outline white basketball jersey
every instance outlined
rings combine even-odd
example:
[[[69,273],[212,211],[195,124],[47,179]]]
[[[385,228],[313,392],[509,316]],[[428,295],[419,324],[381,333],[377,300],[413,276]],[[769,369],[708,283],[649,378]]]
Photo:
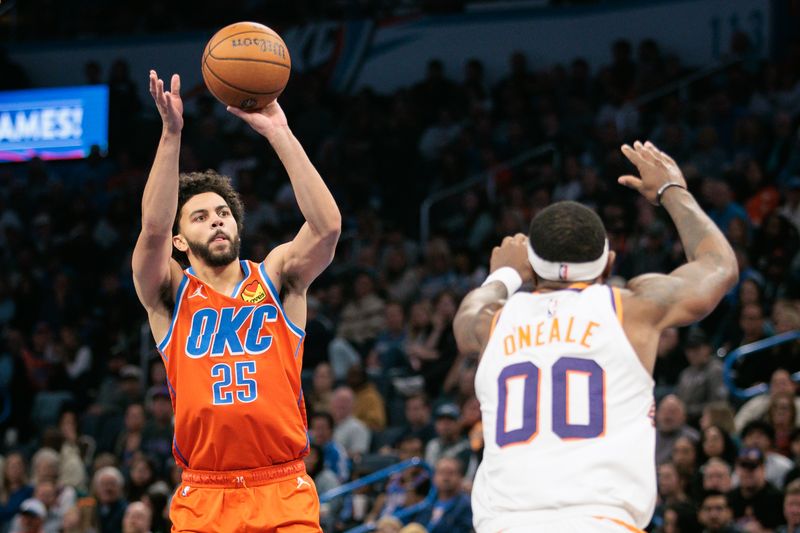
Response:
[[[646,527],[654,510],[656,494],[653,379],[642,365],[621,326],[622,304],[618,290],[602,285],[577,284],[568,289],[542,293],[515,293],[500,311],[476,373],[475,388],[481,406],[485,445],[483,460],[477,472],[472,495],[475,526],[479,533],[524,526],[572,515],[598,515]]]

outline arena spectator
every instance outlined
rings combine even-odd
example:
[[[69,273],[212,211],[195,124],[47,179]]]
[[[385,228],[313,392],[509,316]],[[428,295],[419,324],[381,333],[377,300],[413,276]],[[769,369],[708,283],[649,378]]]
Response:
[[[685,478],[682,478],[674,464],[667,462],[658,466],[657,473],[657,478],[658,496],[655,517],[663,517],[666,507],[678,502],[690,502],[686,493]]]
[[[673,392],[674,388],[677,384],[682,370],[688,365],[685,354],[680,348],[680,343],[679,332],[677,328],[667,328],[661,332],[658,345],[656,361],[653,374],[653,378],[656,384],[655,393],[657,401],[667,394]]]
[[[782,489],[786,474],[791,470],[793,466],[792,461],[780,454],[774,451],[775,435],[774,429],[767,422],[755,421],[746,425],[741,434],[742,443],[744,447],[755,448],[760,450],[764,459],[766,479],[777,488]]]
[[[19,509],[17,524],[11,529],[11,533],[44,533],[44,525],[47,515],[47,511],[44,504],[40,501],[34,498],[29,498],[22,502]]]
[[[727,494],[732,489],[732,468],[730,464],[716,457],[712,457],[704,464],[701,470],[703,476],[702,481],[702,489],[705,491],[715,490]]]
[[[458,421],[460,417],[460,410],[455,404],[446,403],[437,407],[434,414],[435,422],[436,437],[428,442],[425,449],[425,459],[427,463],[435,465],[443,457],[455,458],[459,460],[463,468],[467,466],[471,454],[470,443],[461,432],[461,428]]]
[[[141,440],[140,449],[154,461],[154,466],[158,475],[164,475],[167,471],[167,464],[172,456],[173,425],[172,421],[173,415],[171,399],[168,387],[164,385],[155,385],[147,392],[146,409],[147,418],[141,433]]]
[[[787,394],[796,398],[794,399],[796,414],[795,425],[800,425],[800,398],[795,397],[796,391],[796,387],[790,376],[789,372],[783,369],[776,369],[770,377],[768,393],[759,395],[752,398],[742,405],[736,414],[735,419],[736,430],[740,433],[748,422],[760,419],[766,415],[770,404],[774,396],[782,394]]]
[[[312,412],[330,412],[330,398],[333,390],[334,382],[333,372],[330,364],[326,362],[321,362],[314,370],[312,376],[312,385],[309,391],[305,394],[305,398],[307,409]]]
[[[77,492],[74,487],[64,484],[61,480],[61,457],[53,448],[43,447],[38,450],[31,459],[32,471],[32,480],[35,485],[34,494],[41,483],[51,483],[54,491],[53,497],[55,501],[52,505],[54,512],[62,515],[70,508],[75,505],[77,498]],[[50,498],[45,498],[49,502]]]
[[[370,431],[375,432],[379,432],[386,428],[386,410],[383,397],[378,390],[374,383],[370,382],[367,377],[364,367],[360,364],[355,364],[348,369],[347,378],[347,384],[353,391],[355,395],[353,414],[357,419],[366,424]]]
[[[140,500],[146,494],[148,489],[156,481],[154,465],[151,460],[140,452],[135,454],[131,459],[128,471],[128,478],[126,484],[126,501],[133,502]]]
[[[16,515],[22,502],[29,498],[33,495],[34,487],[28,482],[27,467],[24,456],[19,452],[12,452],[6,456],[3,471],[2,502],[2,506],[0,506],[0,524],[8,524],[12,518]]]
[[[121,531],[125,510],[128,504],[124,497],[125,482],[122,474],[116,467],[103,467],[94,474],[92,486],[95,499],[95,516],[100,531]]]
[[[795,421],[797,416],[794,401],[794,395],[786,394],[775,395],[770,403],[765,421],[772,426],[775,432],[774,450],[784,456],[791,457],[790,441],[792,432],[796,426]]]
[[[705,333],[699,328],[690,331],[685,344],[685,351],[689,366],[680,373],[675,392],[676,396],[682,400],[686,407],[687,418],[690,424],[696,425],[700,418],[705,405],[710,402],[724,400],[727,396],[727,391],[723,379],[723,366],[721,361],[712,354],[712,347]]]
[[[124,424],[124,430],[119,436],[115,448],[115,454],[124,468],[128,468],[135,453],[141,450],[143,433],[146,421],[146,417],[145,410],[142,404],[136,403],[128,406],[125,413]]]
[[[704,528],[704,532],[713,533],[736,533],[740,530],[734,526],[732,509],[729,504],[728,499],[725,493],[717,491],[707,491],[701,500],[698,515],[698,520]]]
[[[365,424],[354,416],[355,400],[352,388],[343,386],[334,390],[331,396],[331,414],[335,423],[333,434],[333,440],[343,447],[351,458],[359,457],[369,450],[371,438],[371,432]]]
[[[347,453],[343,446],[333,440],[334,422],[333,418],[328,412],[318,412],[311,415],[310,422],[310,434],[313,443],[321,449],[322,453],[324,468],[328,469],[334,473],[341,483],[349,481],[350,475],[350,461]]]
[[[655,416],[656,426],[656,464],[661,464],[669,460],[675,442],[680,436],[685,436],[694,441],[699,441],[699,433],[694,429],[686,424],[685,408],[682,401],[673,393],[664,397],[658,405]]]
[[[437,491],[437,498],[432,507],[414,516],[412,520],[424,525],[429,533],[469,533],[472,529],[472,511],[469,496],[462,491],[462,472],[464,467],[456,457],[442,457],[436,464],[433,483]]]
[[[783,508],[785,523],[776,529],[774,533],[793,533],[800,528],[800,482],[795,481],[786,485]]]
[[[685,531],[700,531],[700,527],[697,518],[697,512],[694,505],[688,503],[678,502],[667,507],[664,513],[663,526],[659,531],[666,533],[681,533]]]
[[[150,509],[142,502],[134,501],[126,508],[122,523],[122,533],[151,533],[150,529],[152,520],[152,514]]]
[[[323,450],[316,444],[311,444],[309,448],[309,453],[304,458],[304,462],[309,476],[314,480],[318,493],[322,494],[330,490],[339,486],[340,482],[335,473],[325,466]]]
[[[373,522],[379,518],[393,515],[398,511],[410,505],[419,486],[429,481],[430,477],[425,469],[421,467],[410,467],[389,477],[383,492],[377,496],[371,510],[366,517],[365,522]],[[401,461],[405,461],[415,457],[421,457],[423,450],[422,443],[418,437],[409,436],[402,439],[398,446],[397,458]]]
[[[706,459],[716,458],[722,460],[731,467],[734,465],[738,453],[736,445],[731,436],[719,426],[712,425],[702,430],[701,442],[702,454]]]
[[[734,517],[737,524],[743,526],[752,521],[757,521],[762,528],[773,529],[782,523],[782,493],[773,485],[767,481],[764,464],[764,456],[761,450],[757,448],[743,448],[740,452],[736,465],[736,474],[739,479],[739,485],[728,494],[728,501],[733,511]]]
[[[718,426],[721,430],[729,435],[736,434],[735,420],[734,422],[735,413],[730,404],[726,401],[719,401],[707,404],[704,408],[699,423],[700,428],[704,430],[713,425]]]

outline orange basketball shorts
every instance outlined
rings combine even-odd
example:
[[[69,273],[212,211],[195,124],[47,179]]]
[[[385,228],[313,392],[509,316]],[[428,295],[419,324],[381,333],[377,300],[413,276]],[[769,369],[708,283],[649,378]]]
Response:
[[[170,510],[172,533],[262,533],[266,532],[285,533],[320,533],[319,517],[320,505],[314,481],[307,475],[302,459],[289,463],[251,470],[225,472],[185,470],[182,475],[182,482],[172,499]]]

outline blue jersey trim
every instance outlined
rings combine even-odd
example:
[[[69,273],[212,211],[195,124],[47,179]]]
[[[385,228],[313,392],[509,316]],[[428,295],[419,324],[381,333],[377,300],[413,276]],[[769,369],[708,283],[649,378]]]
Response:
[[[164,352],[171,338],[172,333],[179,314],[180,307],[186,287],[189,278],[184,274],[177,291],[175,299],[175,302],[172,319],[169,329],[165,337],[157,346],[165,360],[169,360]]]
[[[310,436],[308,430],[306,430],[306,438],[307,438],[305,447],[300,451],[300,455],[303,455],[309,450],[310,446]]]
[[[302,339],[305,335],[304,330],[293,324],[286,314],[277,291],[266,272],[265,263],[262,262],[259,266],[259,270],[263,279],[267,285],[273,299],[278,306],[287,324],[292,331]]]
[[[250,267],[247,261],[243,260],[240,260],[240,264],[242,269],[244,273],[243,277],[233,290],[232,295],[231,293],[231,298],[236,298],[239,291],[243,283],[249,278],[250,274]]]
[[[613,288],[611,286],[607,286],[609,293],[611,301],[612,308],[615,314],[616,316],[617,314],[617,310]]]
[[[189,464],[185,457],[180,450],[177,444],[177,441],[175,437],[173,437],[173,447],[179,458],[184,464],[188,469],[189,465]]]

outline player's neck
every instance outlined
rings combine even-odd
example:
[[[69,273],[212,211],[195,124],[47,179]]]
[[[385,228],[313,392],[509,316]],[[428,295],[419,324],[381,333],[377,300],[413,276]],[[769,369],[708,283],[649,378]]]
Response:
[[[579,287],[584,287],[592,285],[596,283],[602,283],[602,279],[600,278],[593,280],[576,282],[578,281],[557,281],[537,279],[535,285],[535,292],[547,292],[563,290],[571,288],[574,286]]]
[[[192,262],[192,266],[195,276],[207,284],[216,291],[223,294],[229,294],[233,289],[241,280],[243,275],[240,263],[239,258],[224,266],[211,266],[201,261]]]

